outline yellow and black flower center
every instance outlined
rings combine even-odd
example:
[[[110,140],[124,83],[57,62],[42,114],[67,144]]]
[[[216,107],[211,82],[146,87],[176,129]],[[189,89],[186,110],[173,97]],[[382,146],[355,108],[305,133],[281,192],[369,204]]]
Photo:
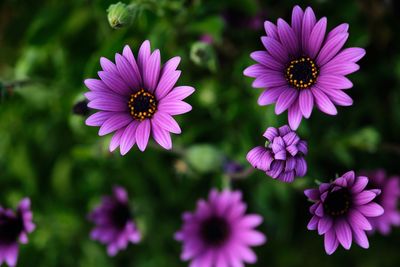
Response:
[[[351,196],[348,190],[344,188],[336,191],[329,192],[327,197],[323,205],[325,213],[326,213],[334,217],[337,217],[346,214],[349,210],[351,206]]]
[[[148,92],[143,89],[142,89],[137,92],[131,95],[128,104],[129,110],[130,108],[130,113],[133,118],[137,120],[142,121],[147,118],[152,118],[152,117],[155,113],[157,110],[157,103],[154,95]]]
[[[285,72],[286,79],[290,85],[298,89],[305,89],[311,87],[316,81],[319,73],[319,69],[312,59],[308,57],[302,57],[291,61],[288,65],[286,69],[286,74]]]
[[[218,217],[210,217],[210,218],[206,220],[201,224],[200,229],[200,235],[204,242],[209,245],[218,246],[222,244],[226,241],[229,236],[230,232],[230,228],[226,220],[226,219]]]

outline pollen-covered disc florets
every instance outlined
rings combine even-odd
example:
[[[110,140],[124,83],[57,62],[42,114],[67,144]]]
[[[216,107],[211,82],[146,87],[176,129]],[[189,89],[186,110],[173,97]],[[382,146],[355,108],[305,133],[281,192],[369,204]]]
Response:
[[[128,106],[130,110],[130,113],[134,119],[141,121],[142,121],[147,118],[152,118],[152,117],[155,113],[157,109],[157,103],[154,95],[148,92],[147,92],[143,89],[141,89],[141,90],[133,94],[131,94],[129,102],[128,101]]]

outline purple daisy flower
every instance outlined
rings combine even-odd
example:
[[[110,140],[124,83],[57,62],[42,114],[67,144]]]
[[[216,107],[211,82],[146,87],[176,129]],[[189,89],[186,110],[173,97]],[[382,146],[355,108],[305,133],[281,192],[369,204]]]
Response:
[[[214,189],[210,191],[208,200],[199,200],[197,204],[197,210],[193,213],[187,212],[183,214],[183,218],[184,224],[181,230],[175,234],[175,239],[179,241],[183,242],[183,251],[180,258],[185,261],[191,260],[190,267],[235,266],[243,266],[243,262],[250,263],[254,263],[258,260],[255,254],[250,248],[250,246],[258,246],[266,243],[266,237],[260,232],[253,229],[262,223],[262,217],[254,214],[249,215],[245,215],[246,205],[242,200],[242,195],[240,191],[233,191],[225,190],[220,193]]]
[[[121,154],[125,155],[136,143],[141,152],[145,150],[151,134],[157,143],[166,149],[172,149],[171,133],[180,134],[181,130],[178,124],[172,116],[186,113],[191,110],[191,106],[182,100],[194,92],[194,87],[182,86],[174,87],[181,73],[177,68],[181,57],[174,57],[161,66],[160,52],[158,49],[151,53],[150,42],[146,40],[141,46],[136,60],[129,46],[124,47],[122,55],[117,53],[115,57],[116,64],[103,57],[99,60],[103,71],[98,72],[100,79],[86,79],[85,84],[91,91],[84,94],[89,101],[88,107],[99,110],[85,121],[88,126],[100,126],[99,132],[100,136],[115,132],[111,140],[109,148],[113,152],[119,145]]]
[[[392,176],[388,177],[383,169],[370,172],[366,172],[366,174],[369,178],[369,182],[367,186],[368,189],[375,188],[381,190],[381,194],[375,199],[375,202],[382,206],[385,211],[383,215],[369,219],[370,222],[374,231],[378,231],[382,234],[385,235],[389,234],[391,230],[391,226],[400,226],[400,210],[399,212],[398,207],[400,196],[400,177],[396,176]]]
[[[135,223],[133,220],[132,215],[128,201],[128,196],[126,190],[121,187],[117,186],[113,188],[113,196],[103,196],[102,203],[89,214],[89,218],[96,226],[91,233],[91,238],[98,241],[103,244],[107,245],[107,254],[114,257],[118,251],[126,249],[129,243],[138,243],[141,239],[141,235],[137,228]]]
[[[335,251],[340,243],[345,249],[349,250],[353,241],[363,248],[368,248],[369,244],[366,232],[372,228],[369,218],[383,215],[384,209],[373,200],[380,194],[380,189],[366,189],[369,180],[366,176],[355,176],[354,171],[349,171],[342,176],[329,183],[322,183],[318,189],[307,189],[304,193],[314,204],[310,207],[310,211],[313,216],[307,227],[310,230],[318,230],[318,235],[324,235],[325,252],[330,255]]]
[[[26,244],[28,243],[28,234],[32,232],[35,228],[35,225],[32,221],[32,213],[30,207],[31,203],[29,198],[25,198],[20,201],[16,212],[9,209],[5,209],[0,206],[0,266],[5,262],[9,266],[16,266],[18,258],[19,247],[19,243]]]
[[[278,129],[270,126],[263,135],[267,139],[266,146],[258,146],[249,151],[246,158],[252,166],[265,172],[274,179],[277,179],[289,183],[294,181],[295,177],[303,177],[307,171],[307,164],[304,157],[308,153],[307,142],[300,139],[299,136],[286,125],[284,125]]]
[[[275,113],[280,114],[287,110],[289,124],[292,129],[297,129],[303,117],[309,118],[315,104],[321,111],[330,115],[337,115],[335,104],[341,106],[350,106],[353,102],[351,98],[341,90],[352,88],[353,83],[345,76],[358,70],[359,66],[355,63],[365,55],[365,50],[361,48],[350,48],[342,49],[348,37],[348,23],[341,24],[326,34],[328,20],[324,17],[317,21],[313,10],[309,7],[304,11],[298,6],[294,6],[291,25],[279,18],[276,25],[268,21],[264,24],[267,35],[260,38],[266,50],[253,52],[250,57],[258,63],[247,68],[243,73],[247,76],[256,78],[252,85],[255,88],[266,88],[258,99],[258,105],[268,105],[276,102]]]

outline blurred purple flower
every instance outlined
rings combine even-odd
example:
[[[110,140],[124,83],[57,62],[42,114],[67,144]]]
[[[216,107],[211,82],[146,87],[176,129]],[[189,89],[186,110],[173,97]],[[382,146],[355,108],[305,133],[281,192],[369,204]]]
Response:
[[[369,241],[365,232],[372,229],[369,218],[379,216],[384,213],[384,209],[373,200],[380,194],[380,190],[376,189],[366,190],[369,180],[366,176],[355,176],[354,171],[349,171],[342,176],[329,183],[322,183],[318,189],[307,189],[304,193],[314,204],[310,207],[310,211],[313,216],[307,227],[310,230],[318,230],[318,235],[325,235],[324,242],[326,253],[330,255],[335,251],[340,243],[345,249],[349,250],[353,241],[363,248],[369,248]]]
[[[9,266],[16,266],[18,258],[19,247],[19,243],[26,244],[28,243],[28,234],[32,232],[35,228],[35,225],[32,221],[32,213],[30,208],[31,204],[29,198],[25,198],[20,201],[16,212],[9,209],[5,209],[0,206],[0,266],[5,262]]]
[[[151,53],[150,42],[146,40],[141,46],[136,60],[129,46],[125,46],[122,55],[117,53],[115,57],[116,64],[103,57],[99,60],[103,70],[98,72],[100,79],[85,79],[85,85],[91,90],[84,95],[89,100],[88,107],[100,110],[85,121],[88,126],[101,126],[99,132],[100,136],[115,132],[111,140],[109,148],[113,152],[119,145],[121,155],[125,155],[136,143],[141,152],[145,150],[151,134],[157,143],[166,149],[172,149],[171,133],[179,134],[182,130],[172,116],[186,113],[191,110],[191,106],[182,100],[194,92],[194,88],[187,86],[174,87],[181,73],[177,68],[181,57],[175,57],[169,60],[161,67],[160,51],[158,49]]]
[[[255,16],[250,16],[240,11],[229,9],[224,12],[223,12],[222,16],[225,22],[230,26],[236,28],[245,28],[253,30],[260,30],[262,27],[266,14],[264,11],[261,11],[254,15]]]
[[[249,215],[245,215],[246,205],[242,200],[242,195],[240,191],[232,191],[225,190],[220,193],[214,189],[210,191],[208,200],[199,200],[197,204],[197,210],[193,213],[187,212],[183,214],[184,225],[180,231],[175,234],[175,239],[183,242],[183,251],[180,258],[185,261],[191,260],[190,266],[208,267],[219,266],[243,266],[243,262],[250,263],[254,263],[258,260],[255,254],[250,248],[250,246],[258,246],[266,243],[266,237],[254,228],[262,223],[262,217],[254,214]]]
[[[249,151],[246,158],[252,166],[265,172],[274,179],[289,183],[294,181],[295,177],[303,177],[307,171],[307,164],[304,158],[308,151],[306,141],[300,139],[299,136],[286,125],[284,125],[278,129],[270,126],[266,131],[263,136],[267,139],[268,143],[264,146],[258,146]]]
[[[396,176],[392,176],[388,177],[383,169],[370,172],[365,172],[365,175],[369,177],[369,182],[367,186],[368,189],[375,188],[381,190],[381,194],[375,199],[375,202],[382,206],[385,211],[383,215],[369,219],[370,222],[374,231],[378,231],[382,234],[386,235],[390,233],[392,224],[394,226],[400,226],[400,212],[398,208],[400,196],[400,177]]]
[[[89,220],[93,222],[96,226],[91,233],[91,238],[98,241],[103,244],[107,245],[107,254],[111,256],[117,255],[118,251],[126,249],[126,248],[130,242],[136,244],[141,240],[141,235],[137,228],[135,223],[133,220],[128,201],[128,195],[124,188],[117,186],[113,188],[113,196],[103,196],[102,203],[89,214]]]
[[[213,39],[212,35],[208,34],[203,34],[202,36],[201,34],[200,41],[201,41],[208,44],[212,44],[214,41],[214,37]]]
[[[330,115],[337,115],[335,104],[341,106],[351,106],[353,101],[343,90],[353,87],[352,82],[345,76],[358,70],[360,66],[355,63],[365,55],[365,50],[361,48],[350,48],[342,49],[349,35],[347,31],[349,26],[345,23],[338,26],[326,34],[328,20],[324,17],[317,21],[313,11],[309,6],[304,12],[298,5],[293,8],[291,27],[284,19],[278,19],[277,26],[267,20],[264,25],[267,35],[260,38],[266,50],[253,52],[250,57],[258,62],[244,70],[244,75],[256,78],[252,85],[255,88],[265,88],[258,100],[258,105],[268,105],[276,102],[275,113],[280,114],[288,109],[288,119],[290,127],[295,130],[300,124],[302,117],[310,118],[314,105],[323,112]]]

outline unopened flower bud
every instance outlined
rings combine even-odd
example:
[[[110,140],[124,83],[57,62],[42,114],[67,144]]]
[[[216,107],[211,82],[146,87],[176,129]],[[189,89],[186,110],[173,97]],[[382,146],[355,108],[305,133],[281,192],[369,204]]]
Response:
[[[107,10],[108,16],[108,20],[111,27],[115,29],[118,29],[128,25],[131,23],[133,18],[132,13],[130,6],[120,2],[118,2],[118,3],[110,5],[108,9]]]

